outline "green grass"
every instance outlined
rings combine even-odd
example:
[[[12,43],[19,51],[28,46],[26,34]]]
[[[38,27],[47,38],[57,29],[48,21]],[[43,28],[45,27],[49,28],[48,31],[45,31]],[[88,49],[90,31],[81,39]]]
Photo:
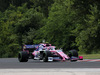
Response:
[[[83,59],[100,59],[100,54],[79,54],[79,56],[83,56]]]

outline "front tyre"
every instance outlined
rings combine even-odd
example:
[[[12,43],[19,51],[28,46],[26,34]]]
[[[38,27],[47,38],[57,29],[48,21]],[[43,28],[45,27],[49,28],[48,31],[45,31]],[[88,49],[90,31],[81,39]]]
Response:
[[[68,54],[68,55],[71,59],[72,56],[77,57],[78,57],[78,53],[77,50],[70,50]]]
[[[29,57],[28,53],[25,51],[20,51],[18,55],[18,58],[19,62],[27,62]]]
[[[43,54],[43,60],[44,62],[48,62],[48,57],[52,56],[51,55],[51,52],[49,51],[45,51]]]
[[[78,58],[78,54],[77,50],[70,50],[68,54],[69,58],[70,56],[71,61],[78,61],[76,60],[72,60],[72,58],[75,59],[72,57]]]

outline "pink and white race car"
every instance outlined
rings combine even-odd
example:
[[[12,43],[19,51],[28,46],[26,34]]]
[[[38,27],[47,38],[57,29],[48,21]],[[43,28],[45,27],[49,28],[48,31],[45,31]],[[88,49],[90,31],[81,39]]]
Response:
[[[64,53],[62,49],[54,49],[57,47],[50,45],[52,44],[43,43],[41,43],[37,45],[24,45],[23,47],[23,51],[20,51],[18,55],[18,60],[21,62],[27,62],[28,60],[28,59],[32,58],[30,59],[39,60],[43,60],[44,62],[53,61],[64,61],[68,60],[72,61],[83,60],[83,56],[78,56],[78,54],[77,50],[70,50],[68,53],[68,55]]]

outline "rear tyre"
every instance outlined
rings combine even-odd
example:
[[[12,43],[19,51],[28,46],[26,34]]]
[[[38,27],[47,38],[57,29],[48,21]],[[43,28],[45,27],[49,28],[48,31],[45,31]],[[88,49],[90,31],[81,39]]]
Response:
[[[18,58],[19,62],[27,62],[29,57],[28,53],[25,51],[21,51],[20,53],[19,51]]]
[[[48,62],[48,57],[52,56],[51,55],[51,52],[49,51],[45,51],[43,54],[43,60],[44,62]]]

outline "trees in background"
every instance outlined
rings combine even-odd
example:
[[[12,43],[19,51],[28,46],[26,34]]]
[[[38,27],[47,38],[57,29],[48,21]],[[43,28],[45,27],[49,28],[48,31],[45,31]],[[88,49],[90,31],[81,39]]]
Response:
[[[45,26],[40,30],[43,31],[44,39],[45,39],[50,42],[54,44],[55,45],[57,45],[57,47],[62,48],[64,48],[66,50],[71,48],[72,47],[72,43],[74,43],[74,40],[72,39],[75,39],[72,34],[72,32],[71,32],[74,27],[75,12],[72,7],[73,3],[73,1],[67,0],[63,1],[55,1],[54,5],[53,3],[51,9],[49,12],[49,18],[48,16]]]
[[[98,0],[87,0],[89,1],[85,0],[0,0],[0,57],[12,57],[17,56],[17,52],[22,49],[21,48],[23,44],[36,44],[40,43],[44,39],[50,43],[57,46],[57,48],[63,48],[64,50],[65,51],[71,49],[80,49],[78,50],[82,53],[95,53],[99,52],[100,48],[100,39],[99,41],[100,35],[100,1]]]
[[[100,21],[99,15],[100,13],[97,7],[97,5],[90,5],[89,14],[86,14],[86,18],[82,19],[84,20],[84,26],[83,24],[79,24],[76,28],[77,31],[75,31],[79,33],[78,34],[76,38],[77,46],[79,47],[79,51],[80,50],[87,53],[93,53],[91,52],[96,53],[99,51],[100,48],[99,45],[100,44],[99,39],[99,34],[98,36],[99,32],[99,25],[100,27],[99,19]]]

